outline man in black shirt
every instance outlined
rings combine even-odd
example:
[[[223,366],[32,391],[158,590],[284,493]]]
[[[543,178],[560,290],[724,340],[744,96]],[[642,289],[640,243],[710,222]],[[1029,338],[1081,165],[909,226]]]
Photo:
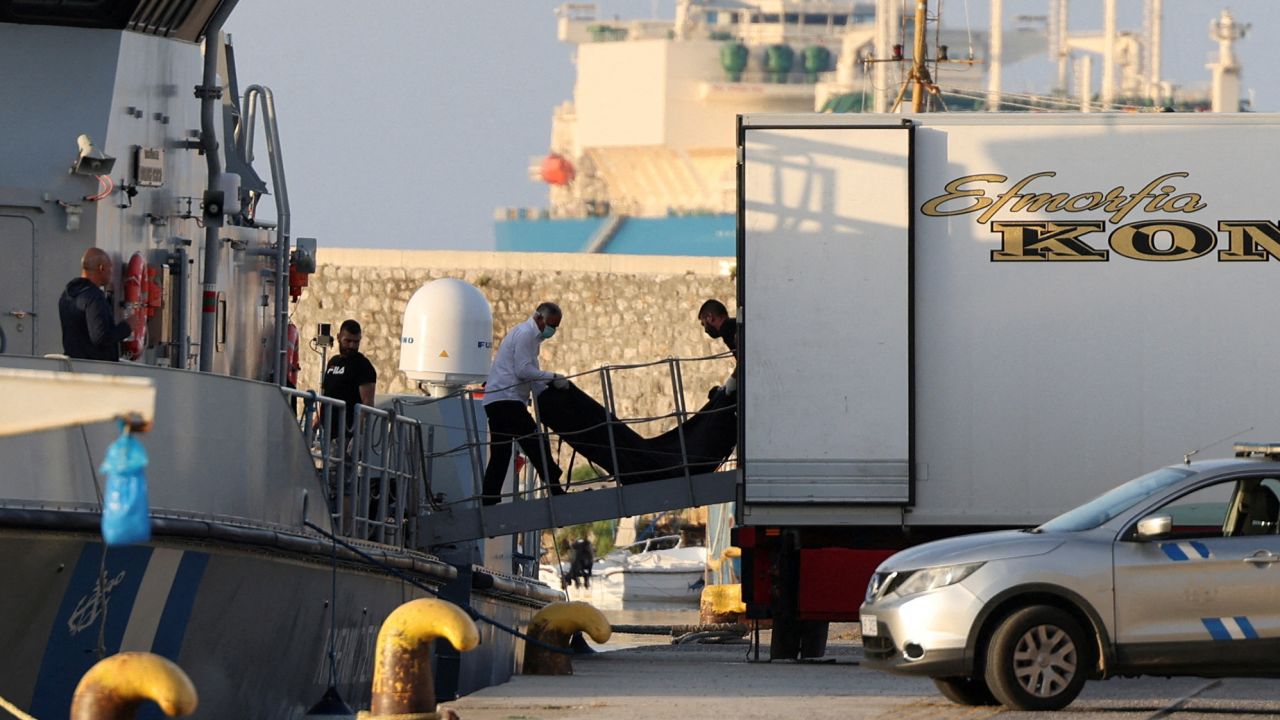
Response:
[[[96,247],[91,247],[82,255],[82,276],[73,280],[65,287],[58,304],[64,353],[71,358],[113,361],[120,360],[120,342],[131,336],[132,332],[129,320],[115,321],[113,311],[102,288],[109,285],[112,278],[113,264],[106,252]]]
[[[715,299],[707,299],[698,311],[698,318],[704,330],[709,337],[721,339],[737,360],[737,324],[736,319],[730,317],[724,304]],[[736,392],[737,380],[737,369],[735,365],[734,372],[724,385],[723,389],[727,395],[732,395]],[[712,395],[717,391],[713,388]]]
[[[328,360],[322,384],[322,394],[327,397],[343,400],[346,404],[347,436],[353,433],[354,409],[357,403],[372,406],[374,402],[377,374],[372,364],[359,350],[362,337],[362,329],[358,322],[349,318],[341,324],[337,338],[339,353]],[[333,427],[335,434],[337,429],[335,416]]]

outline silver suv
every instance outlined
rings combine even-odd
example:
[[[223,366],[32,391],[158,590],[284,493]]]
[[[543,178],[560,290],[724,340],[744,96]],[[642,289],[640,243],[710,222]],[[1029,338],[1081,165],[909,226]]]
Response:
[[[1059,710],[1074,701],[1087,679],[1150,674],[1163,675],[1280,677],[1280,533],[1280,445],[1236,445],[1237,458],[1166,467],[1131,481],[1036,528],[963,536],[925,544],[893,555],[876,569],[860,611],[866,666],[892,672],[931,677],[944,697],[964,705],[1002,704],[1020,710]]]

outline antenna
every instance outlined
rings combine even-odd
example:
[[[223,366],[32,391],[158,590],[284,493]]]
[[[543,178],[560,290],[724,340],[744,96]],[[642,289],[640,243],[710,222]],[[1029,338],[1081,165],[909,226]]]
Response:
[[[1199,448],[1189,451],[1184,454],[1184,464],[1190,464],[1191,457],[1206,449],[1218,444],[1235,438],[1255,428],[1251,426],[1230,435],[1209,443]]]

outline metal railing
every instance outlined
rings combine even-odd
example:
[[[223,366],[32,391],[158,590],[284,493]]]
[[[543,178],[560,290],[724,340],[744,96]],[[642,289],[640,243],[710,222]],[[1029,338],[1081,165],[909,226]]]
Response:
[[[426,497],[427,475],[425,470],[422,428],[416,420],[389,411],[358,404],[355,408],[351,461],[355,477],[339,508],[340,527],[356,537],[363,537],[380,543],[412,547],[421,498]]]
[[[412,548],[416,540],[416,520],[429,493],[422,428],[417,421],[389,411],[358,404],[352,409],[351,434],[347,430],[347,407],[345,401],[282,387],[281,392],[294,401],[300,429],[313,457],[318,478],[327,495],[329,511],[335,533],[347,537]]]
[[[462,422],[466,442],[452,447],[439,448],[440,428],[396,412],[358,404],[351,408],[351,427],[348,433],[347,404],[340,400],[289,388],[280,389],[296,408],[299,427],[312,454],[318,479],[325,490],[333,529],[338,535],[409,548],[417,547],[419,519],[456,504],[479,505],[488,443],[474,391],[459,391],[464,407]],[[692,496],[694,484],[691,462],[706,464],[708,457],[691,457],[684,426],[691,416],[685,397],[685,368],[689,363],[720,360],[729,357],[729,353],[697,358],[671,358],[645,363],[603,366],[571,377],[581,383],[587,376],[598,380],[605,417],[603,422],[562,435],[545,429],[537,402],[532,408],[540,431],[551,439],[553,457],[570,455],[562,476],[562,486],[618,486],[629,482],[618,461],[623,452],[647,454],[651,461],[641,473],[685,478]],[[661,368],[669,381],[672,411],[657,416],[618,418],[616,380],[624,373],[649,372]],[[665,451],[618,447],[618,427],[673,423],[677,441],[674,449]],[[471,475],[470,494],[464,497],[436,497],[430,482],[437,462],[463,457]],[[514,491],[503,494],[504,499],[522,501],[546,496],[550,492],[537,468],[526,466],[523,476],[516,475]],[[585,446],[598,458],[608,457],[612,473],[593,463],[596,477],[576,483],[571,481],[580,451]],[[603,430],[608,442],[592,445],[571,436]],[[622,496],[618,494],[619,516],[625,515]],[[733,412],[732,406],[711,412]],[[654,455],[667,452],[654,463]],[[733,463],[733,454],[724,462]]]
[[[626,474],[620,471],[616,428],[621,426],[644,425],[673,421],[678,440],[678,452],[669,455],[668,462],[645,472],[676,472],[693,485],[688,444],[683,427],[691,415],[685,399],[684,367],[691,363],[721,360],[732,357],[728,352],[705,357],[685,358],[672,357],[650,362],[604,366],[568,377],[581,387],[581,379],[594,376],[598,380],[605,416],[604,422],[566,434],[557,433],[546,428],[537,402],[533,403],[532,410],[541,434],[547,436],[553,446],[552,454],[563,456],[563,444],[582,447],[583,440],[569,440],[572,436],[604,428],[608,436],[607,445],[585,444],[602,451],[607,450],[614,472],[608,472],[593,463],[597,476],[581,483],[571,482],[578,454],[576,450],[571,451],[568,467],[563,469],[562,486],[567,489],[576,484],[625,485]],[[670,412],[652,416],[619,418],[617,414],[618,399],[615,387],[617,374],[638,371],[648,371],[653,368],[665,368],[670,384],[672,403]],[[446,500],[445,505],[479,500],[478,481],[484,469],[480,450],[489,443],[480,441],[479,421],[473,418],[467,425],[467,446],[452,448],[440,453],[428,453],[428,457],[468,452],[477,478],[477,496]],[[550,491],[544,482],[534,482],[534,475],[543,476],[531,463],[525,467],[525,478],[516,477],[516,490],[502,494],[505,500],[524,500],[544,496]],[[710,412],[731,412],[735,408],[724,408]],[[475,393],[466,390],[465,395],[470,400]],[[731,463],[735,460],[732,455],[724,462]],[[622,499],[619,495],[620,511]]]

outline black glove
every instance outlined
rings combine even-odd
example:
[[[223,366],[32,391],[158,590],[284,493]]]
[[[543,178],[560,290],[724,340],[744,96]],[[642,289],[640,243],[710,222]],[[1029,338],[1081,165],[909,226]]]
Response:
[[[710,389],[707,395],[707,400],[714,400],[718,394],[724,390],[721,386],[717,385]]]

